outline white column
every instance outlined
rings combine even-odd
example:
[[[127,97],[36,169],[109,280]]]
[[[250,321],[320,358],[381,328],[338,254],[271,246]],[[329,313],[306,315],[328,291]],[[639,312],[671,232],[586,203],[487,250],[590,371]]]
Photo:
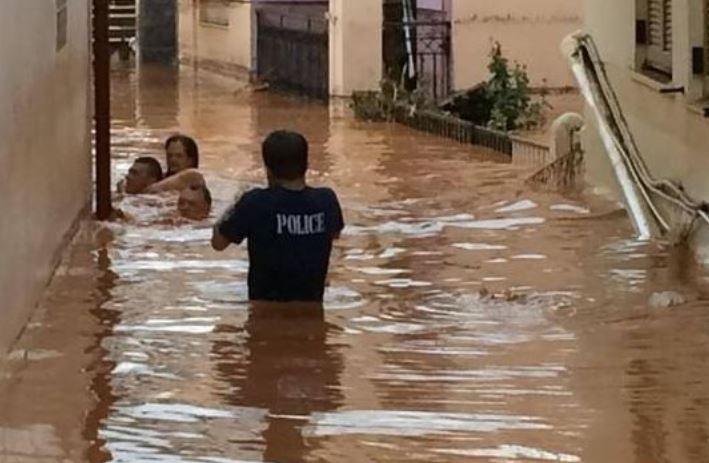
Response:
[[[382,34],[383,12],[382,0],[330,0],[330,95],[350,97],[353,91],[364,90],[377,90],[382,76]]]

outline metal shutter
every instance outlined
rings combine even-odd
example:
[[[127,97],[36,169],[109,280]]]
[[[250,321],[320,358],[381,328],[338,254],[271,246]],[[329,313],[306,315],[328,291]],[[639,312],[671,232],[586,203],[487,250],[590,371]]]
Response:
[[[649,67],[662,71],[672,73],[672,0],[648,0],[648,52],[647,63]]]

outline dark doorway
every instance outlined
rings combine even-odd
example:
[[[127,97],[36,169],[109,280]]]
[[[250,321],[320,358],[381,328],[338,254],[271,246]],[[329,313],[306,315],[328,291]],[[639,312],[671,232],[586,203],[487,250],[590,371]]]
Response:
[[[175,64],[177,57],[177,0],[153,0],[149,1],[138,1],[139,11],[138,17],[140,57],[141,61],[162,64]]]
[[[322,17],[316,17],[261,10],[257,12],[257,74],[259,79],[268,82],[272,87],[324,100],[329,97],[329,30],[327,20]]]

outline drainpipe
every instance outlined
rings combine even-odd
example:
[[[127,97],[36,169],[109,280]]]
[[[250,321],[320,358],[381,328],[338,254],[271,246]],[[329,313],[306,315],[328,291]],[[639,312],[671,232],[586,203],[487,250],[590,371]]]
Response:
[[[110,112],[110,56],[109,33],[109,9],[108,0],[93,0],[93,50],[94,90],[95,154],[95,179],[96,219],[101,220],[107,220],[112,213],[111,196]]]
[[[633,177],[633,173],[625,163],[623,153],[624,149],[619,140],[608,119],[608,111],[604,106],[604,97],[601,90],[594,83],[592,69],[587,69],[581,55],[583,45],[580,41],[581,33],[574,33],[564,39],[562,43],[562,51],[569,61],[572,72],[579,86],[581,92],[597,123],[601,139],[614,171],[625,200],[626,205],[636,231],[638,240],[649,240],[652,235],[652,229],[646,208],[644,207],[642,186]]]

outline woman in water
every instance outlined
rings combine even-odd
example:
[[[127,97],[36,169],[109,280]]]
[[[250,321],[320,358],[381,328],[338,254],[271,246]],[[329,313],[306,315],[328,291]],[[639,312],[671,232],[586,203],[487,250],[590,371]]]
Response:
[[[192,138],[183,134],[176,134],[169,137],[165,143],[165,148],[167,167],[167,172],[162,181],[149,186],[145,191],[149,193],[157,193],[167,191],[180,191],[186,188],[206,186],[206,184],[202,175],[198,170],[199,164],[199,150],[196,141]]]
[[[167,172],[166,177],[170,177],[182,171],[189,169],[195,169],[199,168],[199,151],[198,146],[194,139],[184,134],[176,134],[169,137],[165,143],[165,148],[167,167]]]

